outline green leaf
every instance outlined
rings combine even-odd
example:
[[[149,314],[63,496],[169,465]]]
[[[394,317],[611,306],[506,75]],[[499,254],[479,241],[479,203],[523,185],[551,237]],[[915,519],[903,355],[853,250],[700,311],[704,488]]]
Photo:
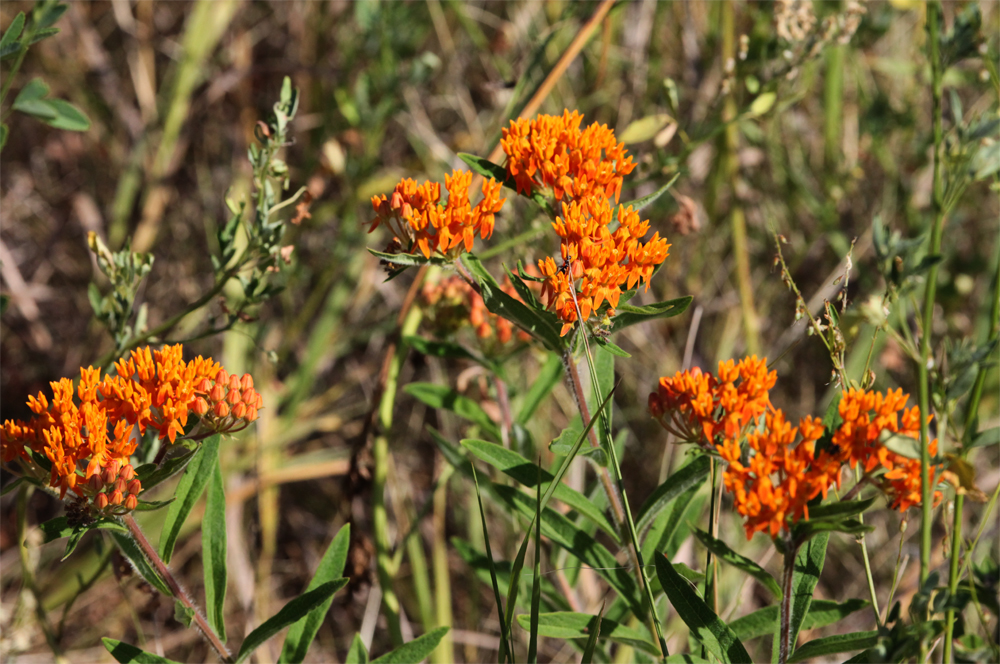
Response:
[[[532,488],[536,486],[540,474],[543,485],[546,489],[554,476],[543,470],[520,455],[499,445],[487,441],[472,439],[461,440],[461,445],[478,457],[516,480],[526,487]],[[596,524],[618,544],[619,537],[614,527],[597,507],[583,495],[565,484],[560,484],[554,489],[553,497],[585,516]]]
[[[676,572],[673,566],[665,556],[658,553],[655,557],[657,575],[670,602],[691,631],[692,635],[714,655],[725,664],[740,662],[750,663],[752,660],[740,641],[729,627],[709,608],[688,582]]]
[[[588,614],[572,612],[553,612],[539,614],[538,631],[540,636],[562,639],[588,639],[592,637],[594,616]],[[601,619],[598,639],[609,639],[614,642],[624,644],[655,656],[660,656],[660,649],[650,640],[646,631],[632,628],[608,619]],[[523,614],[516,617],[519,625],[526,630],[530,627],[529,616]]]
[[[561,325],[551,312],[533,309],[504,292],[476,256],[470,253],[462,256],[459,260],[467,267],[479,284],[484,303],[489,311],[510,321],[537,338],[551,350],[561,354],[563,347],[563,340],[560,334]]]
[[[812,600],[808,613],[802,625],[802,629],[813,629],[823,627],[835,623],[852,613],[869,606],[870,602],[856,598],[840,603],[828,600]],[[730,623],[730,627],[738,637],[743,641],[762,636],[774,634],[778,627],[779,613],[779,606],[776,605],[757,610]]]
[[[405,386],[404,391],[432,408],[452,411],[457,415],[478,425],[482,430],[498,440],[500,439],[500,429],[488,414],[473,400],[460,394],[456,391],[444,386],[423,382],[417,382]]]
[[[794,651],[797,636],[808,613],[814,592],[824,565],[829,534],[824,532],[818,534],[803,545],[796,554],[792,582],[791,615],[790,619],[791,635],[790,640],[791,650]],[[779,634],[775,632],[772,649],[772,661],[776,663],[779,652]]]
[[[13,107],[16,110],[22,110],[18,105],[19,103],[42,100],[49,94],[50,90],[49,86],[41,79],[36,77],[23,87],[15,99]]]
[[[221,468],[217,454],[207,489],[206,507],[202,523],[202,543],[205,591],[205,604],[208,623],[222,641],[226,641],[225,619],[225,599],[227,587],[227,568],[226,561],[227,549],[226,504]]]
[[[1000,444],[1000,427],[994,427],[979,432],[973,440],[973,441],[969,447],[996,446]]]
[[[631,358],[631,355],[612,342],[608,340],[595,336],[593,338],[596,344],[614,356],[625,358]]]
[[[44,39],[59,33],[61,31],[57,28],[47,28],[39,30],[32,34],[29,46],[39,42]]]
[[[368,248],[369,253],[378,258],[391,264],[406,266],[421,266],[426,264],[441,265],[446,265],[449,261],[441,257],[432,256],[431,258],[426,258],[421,254],[387,253],[378,251]]]
[[[675,472],[649,496],[638,512],[635,520],[637,533],[642,534],[652,523],[659,513],[663,511],[672,501],[690,488],[703,484],[709,473],[710,461],[706,455],[699,455]]]
[[[372,661],[371,664],[410,664],[424,660],[438,645],[449,629],[448,627],[439,627],[419,637]]]
[[[55,112],[55,118],[46,121],[51,126],[58,129],[81,132],[86,131],[90,128],[90,122],[86,115],[74,105],[61,99],[49,99],[48,102]]]
[[[155,511],[167,506],[174,502],[175,498],[171,497],[170,499],[159,501],[148,501],[140,499],[136,508],[136,511],[142,512],[147,511]]]
[[[640,307],[635,307],[627,304],[621,305],[616,309],[617,313],[613,319],[611,331],[613,333],[630,326],[655,319],[673,317],[684,313],[693,299],[692,295]]]
[[[563,371],[563,366],[560,355],[549,353],[543,366],[525,394],[519,411],[515,419],[516,422],[523,425],[529,421],[541,403],[561,380]]]
[[[349,650],[345,659],[345,664],[369,664],[368,652],[361,638],[360,634],[356,633],[352,642]]]
[[[0,60],[3,60],[12,57],[20,52],[23,46],[20,41],[15,41],[0,48]]]
[[[294,623],[286,636],[279,662],[298,663],[303,661],[333,601],[333,595],[310,612],[304,620]],[[350,524],[346,524],[339,530],[326,551],[314,575],[305,592],[314,590],[325,583],[344,577],[350,542]]]
[[[11,22],[7,29],[0,40],[0,50],[16,41],[20,36],[25,23],[25,15],[23,11],[17,14]]]
[[[55,119],[58,114],[48,99],[29,99],[25,100],[15,100],[13,109],[44,121],[49,121]]]
[[[669,114],[662,113],[647,116],[632,121],[618,137],[618,140],[626,145],[645,142],[652,139],[664,128],[674,120]]]
[[[122,664],[180,664],[171,660],[144,651],[130,644],[115,639],[104,637],[102,643],[114,659]]]
[[[645,615],[645,606],[634,577],[627,569],[621,567],[613,554],[604,546],[566,517],[551,508],[547,507],[542,510],[542,533],[553,542],[578,558],[585,564],[594,568],[596,573],[607,581],[629,604],[635,614],[641,616]],[[493,489],[498,498],[527,517],[532,518],[536,510],[536,500],[512,487],[494,485]]]
[[[67,517],[63,516],[46,521],[39,526],[44,535],[43,543],[47,543],[64,537],[69,538],[61,560],[68,558],[74,551],[82,537],[91,530],[101,529],[124,533],[128,532],[127,528],[114,518],[103,518],[82,526],[70,526]]]
[[[290,601],[275,615],[262,624],[245,638],[235,660],[236,664],[245,660],[253,652],[265,642],[286,627],[302,619],[314,609],[324,603],[349,582],[348,578],[341,578],[321,585]]]
[[[214,471],[218,457],[219,435],[215,434],[204,441],[196,452],[178,484],[175,494],[176,499],[170,506],[161,532],[160,553],[165,563],[169,563],[176,541],[184,522],[194,507]]]
[[[33,18],[36,30],[43,30],[53,25],[65,12],[69,8],[66,4],[55,2],[56,3],[36,4],[33,13]]]
[[[179,600],[175,600],[174,607],[174,619],[186,628],[190,628],[195,616],[195,610],[191,607],[186,605]]]
[[[795,650],[788,660],[789,664],[831,654],[837,654],[870,648],[876,645],[878,640],[878,631],[866,631],[832,636],[816,639]]]
[[[699,490],[699,486],[693,486],[673,501],[672,508],[662,510],[652,522],[646,534],[641,548],[644,560],[651,560],[657,550],[663,551],[670,556],[674,556],[681,542],[686,539],[690,529],[688,521],[684,518],[689,509],[696,513],[699,509],[694,503],[694,499]]]
[[[172,597],[173,595],[163,580],[151,565],[129,534],[112,531],[111,535],[122,553],[145,580],[165,596]]]
[[[874,503],[876,499],[874,497],[869,499],[856,501],[852,500],[835,502],[830,504],[810,507],[808,521],[836,520],[860,514],[870,508]]]
[[[733,551],[726,543],[699,529],[695,529],[694,533],[697,539],[711,552],[717,557],[756,579],[776,597],[780,599],[782,594],[780,586],[773,576],[753,561]]]
[[[405,336],[402,341],[424,355],[442,358],[468,359],[487,367],[492,367],[492,363],[474,354],[456,342],[431,340],[416,336]]]
[[[623,203],[621,204],[626,208],[631,207],[637,212],[651,204],[663,195],[675,183],[680,174],[675,174],[670,180],[654,192],[646,196]]]
[[[804,542],[819,533],[839,532],[852,535],[860,535],[875,530],[874,526],[867,525],[855,519],[843,519],[839,520],[832,519],[819,521],[807,520],[802,520],[795,524],[792,529],[793,539],[798,542]]]
[[[508,181],[508,175],[505,168],[488,160],[488,159],[467,153],[458,153],[458,157],[468,165],[473,172],[485,178],[491,178],[500,182],[512,190],[517,188],[512,178]]]
[[[776,93],[772,92],[766,92],[759,95],[751,104],[748,113],[752,117],[758,117],[767,113],[773,106],[776,100]]]

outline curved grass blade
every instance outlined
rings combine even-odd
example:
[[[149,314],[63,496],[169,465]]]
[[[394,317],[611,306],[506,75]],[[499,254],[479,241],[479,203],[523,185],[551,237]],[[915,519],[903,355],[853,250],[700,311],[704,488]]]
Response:
[[[710,462],[708,456],[700,455],[676,471],[653,492],[639,510],[636,520],[636,531],[641,535],[652,523],[656,516],[674,500],[690,488],[703,483],[709,472]]]
[[[429,632],[370,662],[370,664],[410,664],[422,661],[435,649],[449,629],[448,627],[440,627]]]
[[[498,469],[527,487],[535,487],[539,479],[545,485],[552,482],[553,476],[517,453],[491,442],[473,439],[461,440],[461,445],[478,457]],[[557,484],[553,497],[585,516],[595,523],[618,544],[619,536],[605,515],[588,499],[577,491],[564,484]]]
[[[184,522],[192,510],[212,475],[218,458],[219,435],[215,434],[204,440],[186,468],[175,493],[176,499],[170,505],[161,533],[160,554],[165,563],[169,563],[177,539]]]
[[[298,663],[303,661],[333,601],[332,594],[330,598],[309,612],[306,618],[293,624],[286,635],[280,659],[281,662]],[[346,524],[339,530],[326,551],[314,575],[305,592],[311,591],[324,584],[344,576],[350,541],[350,524]]]
[[[599,617],[575,612],[557,612],[540,614],[538,630],[541,636],[566,640],[575,639],[581,640],[586,639],[606,639],[628,646],[657,657],[661,655],[660,649],[649,638],[648,631],[634,628],[602,617],[605,609],[602,603],[601,617],[595,628],[595,619]],[[523,628],[528,629],[530,624],[528,615],[517,615],[517,623]]]
[[[489,531],[484,509],[477,475],[474,463],[471,466],[481,518],[487,556],[489,563],[489,570],[496,602],[501,630],[501,646],[499,650],[499,664],[503,664],[507,658],[507,654],[511,653],[511,661],[513,661],[513,644],[510,638],[506,616],[498,585],[495,562],[492,553],[489,537]]]
[[[592,617],[588,623],[589,637],[582,656],[581,664],[592,664],[594,651],[597,643],[598,637],[601,631],[602,622],[605,606],[603,601],[598,614]]]
[[[227,641],[224,620],[224,609],[227,586],[227,571],[226,560],[227,550],[226,507],[222,473],[217,455],[207,490],[206,508],[202,523],[202,547],[203,551],[206,612],[209,625],[223,642]]]
[[[536,488],[536,507],[534,520],[535,530],[534,563],[531,593],[531,606],[528,653],[527,661],[531,664],[537,663],[538,622],[539,618],[540,590],[540,584],[541,574],[540,570],[541,550],[541,524],[542,520],[541,511],[541,469],[538,465],[538,474]]]
[[[745,663],[749,664],[753,661],[742,644],[733,632],[704,602],[686,580],[677,573],[668,559],[661,554],[656,554],[655,561],[657,575],[668,598],[682,619],[688,626],[693,636],[724,664]]]
[[[105,637],[101,639],[103,644],[115,660],[123,664],[179,664],[179,663],[151,653],[146,652],[133,645],[114,639]]]
[[[244,640],[234,663],[238,664],[246,659],[259,647],[265,642],[286,627],[302,619],[312,610],[323,603],[340,589],[347,585],[349,579],[343,578],[326,583],[290,601],[276,614],[250,633]]]

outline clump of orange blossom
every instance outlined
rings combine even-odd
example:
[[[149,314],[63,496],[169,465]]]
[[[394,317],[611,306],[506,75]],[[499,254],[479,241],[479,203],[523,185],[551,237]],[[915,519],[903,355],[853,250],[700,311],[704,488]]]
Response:
[[[538,188],[551,188],[557,201],[565,199],[580,200],[595,195],[618,202],[623,177],[631,172],[636,166],[622,144],[617,142],[613,131],[605,125],[592,124],[581,130],[582,114],[565,110],[562,116],[539,115],[534,119],[519,118],[511,121],[510,127],[502,130],[501,144],[507,157],[507,171],[514,179],[519,193],[529,193]]]
[[[485,240],[492,235],[496,213],[504,206],[505,199],[499,197],[501,184],[492,179],[483,182],[483,199],[473,207],[468,197],[473,173],[467,171],[454,171],[444,179],[449,198],[444,205],[440,204],[441,184],[429,181],[419,185],[412,179],[403,179],[388,197],[384,194],[374,196],[371,202],[376,215],[370,226],[369,233],[384,224],[394,235],[394,242],[389,245],[392,249],[410,252],[418,249],[427,259],[435,252],[452,259],[462,251],[471,251],[476,232]]]
[[[733,494],[735,510],[745,518],[744,527],[748,538],[762,530],[774,537],[808,515],[808,502],[821,495],[825,498],[831,485],[840,487],[842,468],[860,465],[867,476],[886,493],[892,508],[902,511],[921,502],[920,462],[892,452],[884,443],[887,435],[919,436],[920,414],[918,407],[903,410],[908,397],[899,390],[882,393],[852,389],[843,393],[838,409],[842,420],[826,449],[818,450],[816,444],[825,432],[819,418],[804,417],[796,428],[786,421],[783,413],[771,404],[768,391],[776,382],[776,372],[767,372],[766,361],[752,357],[735,364],[731,361],[720,363],[718,377],[696,369],[661,378],[658,390],[648,396],[651,415],[682,441],[694,443],[719,454],[728,464],[723,477],[725,488]],[[881,468],[887,471],[879,480],[873,477]],[[936,454],[937,440],[930,443],[931,454]]]
[[[132,351],[131,356],[115,364],[117,374],[101,377],[99,368],[81,368],[79,383],[75,390],[69,377],[51,383],[52,400],[43,393],[29,397],[27,404],[35,416],[28,421],[5,420],[0,435],[0,454],[5,464],[18,460],[27,475],[42,481],[47,471],[49,485],[63,497],[71,490],[81,503],[75,509],[89,514],[92,508],[101,514],[119,514],[135,509],[142,486],[130,462],[141,434],[151,427],[169,444],[182,434],[192,412],[201,419],[190,437],[197,439],[218,432],[236,432],[256,420],[263,403],[250,375],[230,376],[218,363],[200,356],[186,363],[180,344],[153,351],[148,347]]]

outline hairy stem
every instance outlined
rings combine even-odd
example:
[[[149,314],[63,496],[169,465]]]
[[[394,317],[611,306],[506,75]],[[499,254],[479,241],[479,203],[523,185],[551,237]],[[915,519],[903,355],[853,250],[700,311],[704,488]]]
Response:
[[[779,646],[779,664],[786,664],[790,655],[791,647],[791,613],[793,588],[794,564],[797,553],[798,547],[789,547],[784,557],[784,564],[782,580],[782,599],[780,607]]]
[[[193,621],[223,662],[230,663],[234,661],[231,654],[225,645],[210,627],[200,609],[180,585],[170,570],[153,547],[146,538],[132,514],[126,514],[123,520],[133,539],[144,555],[169,588],[174,597],[192,612]]]

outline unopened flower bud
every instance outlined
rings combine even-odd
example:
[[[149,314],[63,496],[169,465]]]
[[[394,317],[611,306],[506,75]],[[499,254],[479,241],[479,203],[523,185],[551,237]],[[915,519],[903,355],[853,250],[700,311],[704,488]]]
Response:
[[[229,375],[224,369],[220,369],[215,378],[216,384],[223,384],[227,383],[229,379]]]
[[[236,389],[232,389],[227,393],[226,401],[230,404],[235,404],[241,402],[241,397],[240,392]]]
[[[232,409],[232,414],[234,418],[238,419],[242,419],[245,415],[247,411],[247,408],[245,403],[241,401],[235,404]]]
[[[99,473],[91,476],[88,482],[89,488],[96,493],[100,491],[103,487],[103,482],[101,478]]]
[[[116,489],[111,496],[110,501],[109,501],[111,505],[121,505],[123,501],[123,492]]]
[[[107,494],[101,493],[96,496],[95,500],[95,504],[99,510],[103,510],[107,507],[109,502]]]
[[[262,407],[263,401],[262,396],[258,393],[256,397],[255,406],[256,409],[260,409]]]
[[[215,405],[214,411],[214,415],[218,418],[226,418],[229,414],[229,408],[225,401],[221,401]]]
[[[129,510],[135,510],[138,504],[138,501],[135,495],[129,494],[125,499],[124,503],[125,507]]]
[[[105,468],[109,468],[114,476],[117,476],[122,465],[120,459],[111,459]]]
[[[234,374],[229,377],[228,386],[230,390],[240,390],[240,379]]]
[[[213,403],[217,403],[221,401],[225,398],[225,390],[222,384],[217,383],[210,392],[209,397]]]
[[[257,395],[255,391],[251,387],[244,389],[240,400],[249,404],[255,404]]]
[[[110,484],[114,482],[116,478],[117,473],[113,470],[111,466],[106,466],[101,476],[102,480],[104,484]]]
[[[258,417],[257,408],[251,405],[247,410],[246,414],[244,418],[246,422],[250,423],[254,422]]]
[[[119,473],[119,477],[127,482],[131,480],[135,477],[135,471],[131,464],[124,465]]]
[[[211,382],[206,378],[202,378],[202,380],[197,384],[195,388],[196,392],[201,393],[206,393],[210,391],[212,386]]]
[[[123,479],[119,477],[114,484],[115,491],[123,493],[127,491],[127,482]]]
[[[243,375],[240,385],[243,390],[252,388],[254,384],[252,376],[248,373]]]
[[[201,397],[197,397],[192,405],[191,409],[194,413],[200,417],[204,416],[208,412],[209,408],[207,401]]]
[[[128,493],[133,495],[137,495],[142,492],[142,488],[141,481],[137,478],[129,482],[127,487]]]

